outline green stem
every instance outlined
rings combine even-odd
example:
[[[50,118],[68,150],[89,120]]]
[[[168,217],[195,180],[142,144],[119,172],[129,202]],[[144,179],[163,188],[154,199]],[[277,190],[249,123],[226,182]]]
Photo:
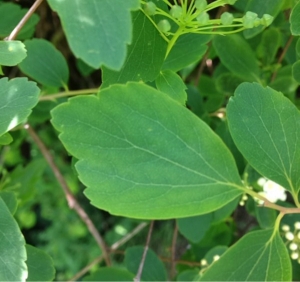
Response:
[[[184,33],[184,29],[186,29],[182,26],[180,26],[170,41],[169,41],[167,49],[165,58],[167,58],[167,56],[168,56],[170,52],[177,40],[180,36],[181,35]]]
[[[94,94],[98,92],[99,90],[99,88],[96,88],[92,89],[88,89],[72,91],[66,91],[54,94],[41,96],[39,99],[39,101],[52,101],[58,98],[73,96],[79,95]]]

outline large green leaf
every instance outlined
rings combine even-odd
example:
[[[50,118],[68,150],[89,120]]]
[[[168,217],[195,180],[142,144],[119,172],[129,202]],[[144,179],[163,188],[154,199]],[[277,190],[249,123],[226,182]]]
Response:
[[[285,97],[280,93],[268,87],[264,88],[258,84],[254,83],[242,83],[237,89],[234,96],[230,100],[227,109],[229,128],[235,143],[240,151],[248,161],[258,172],[294,193],[298,192],[300,188],[300,177],[299,173],[300,165],[300,114],[297,108]]]
[[[28,277],[26,281],[53,281],[55,275],[55,271],[54,267],[53,262],[50,256],[43,251],[30,245],[26,245],[27,256],[28,256],[26,263],[28,268]]]
[[[126,53],[126,45],[130,43],[132,38],[131,31],[131,21],[130,10],[139,8],[139,0],[103,0],[99,1],[95,0],[80,0],[72,1],[71,5],[69,1],[53,0],[48,0],[52,9],[56,11],[59,15],[70,46],[75,56],[81,59],[89,65],[95,68],[99,68],[102,64],[114,70],[119,70],[125,61]]]
[[[274,17],[276,17],[280,10],[282,6],[282,4],[286,1],[278,0],[263,0],[265,1],[257,0],[249,0],[246,7],[246,11],[250,11],[258,14],[259,17],[261,17],[265,14],[268,14]],[[251,38],[255,36],[259,33],[264,29],[264,26],[258,26],[258,27],[250,29],[245,30],[244,33],[245,38]]]
[[[206,270],[201,278],[201,281],[291,281],[291,264],[288,252],[279,234],[272,229],[270,230],[256,231],[250,232],[241,239],[224,253],[219,260],[215,262]]]
[[[19,41],[0,41],[0,65],[7,66],[13,66],[19,64],[26,56],[26,51],[25,47],[23,43]]]
[[[0,198],[0,259],[0,281],[25,281],[27,277],[28,273],[27,268],[25,263],[26,257],[25,241],[17,223],[11,214],[1,197]]]
[[[84,277],[83,281],[133,281],[135,275],[125,269],[121,269],[116,267],[102,267],[91,274],[85,277]]]
[[[163,66],[163,70],[171,70],[176,72],[191,64],[199,61],[205,53],[207,49],[206,43],[211,39],[211,35],[195,34],[190,33],[181,35],[171,50],[166,59]]]
[[[256,59],[255,55],[250,46],[240,35],[236,35],[224,36],[215,36],[213,40],[213,45],[220,59],[226,68],[228,68],[232,73],[241,78],[247,81],[259,81],[260,71]]]
[[[241,182],[232,156],[227,148],[217,135],[202,121],[167,95],[141,83],[130,83],[126,85],[115,85],[100,92],[99,96],[77,97],[70,99],[68,103],[62,104],[52,111],[52,122],[56,129],[61,132],[60,138],[69,152],[80,160],[76,165],[80,180],[89,188],[84,192],[94,205],[115,214],[138,218],[171,218],[186,217],[206,213],[217,209],[229,202],[242,193],[239,189]]]
[[[162,262],[152,250],[148,249],[143,269],[141,279],[143,281],[166,281],[167,279],[166,270]],[[136,247],[127,248],[125,254],[125,264],[128,270],[132,272],[133,274],[137,274],[142,257],[144,251],[144,247],[140,246],[134,246]]]
[[[300,2],[298,2],[294,7],[292,10],[290,17],[290,24],[291,33],[296,36],[299,36],[300,34]]]
[[[22,62],[19,66],[22,72],[31,77],[38,82],[44,85],[51,87],[63,87],[68,84],[69,74],[67,63],[65,59],[61,53],[48,41],[41,39],[33,39],[25,41],[25,45],[27,50],[27,57]]]
[[[142,82],[153,81],[157,77],[164,61],[167,46],[167,42],[163,39],[158,31],[148,19],[143,12],[139,11],[133,14],[133,42],[128,48],[128,52],[126,60],[120,71],[114,71],[107,68],[103,67],[103,75],[102,79],[103,81],[102,88],[116,83],[125,83],[129,81],[144,81]]]
[[[0,136],[24,121],[28,117],[31,112],[31,109],[37,104],[38,100],[38,96],[40,91],[35,82],[30,82],[25,78],[16,78],[9,81],[7,78],[2,78],[0,81]]]

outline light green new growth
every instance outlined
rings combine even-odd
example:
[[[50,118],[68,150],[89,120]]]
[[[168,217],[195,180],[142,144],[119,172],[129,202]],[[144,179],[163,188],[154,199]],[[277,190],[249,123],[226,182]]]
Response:
[[[208,4],[206,0],[182,0],[180,5],[179,1],[175,0],[175,5],[169,0],[161,0],[169,7],[169,11],[166,11],[156,6],[152,1],[140,0],[143,10],[149,19],[157,28],[163,37],[168,43],[167,56],[177,40],[180,36],[187,33],[210,34],[218,34],[222,35],[236,33],[247,29],[256,27],[260,25],[268,26],[272,23],[273,17],[266,14],[260,19],[257,14],[249,11],[241,18],[236,18],[231,14],[227,12],[223,13],[220,19],[210,19],[208,12],[214,9],[227,4],[232,5],[238,0],[217,0]],[[150,16],[158,15],[166,17],[166,19],[158,23]],[[168,20],[171,20],[177,27],[172,29]]]

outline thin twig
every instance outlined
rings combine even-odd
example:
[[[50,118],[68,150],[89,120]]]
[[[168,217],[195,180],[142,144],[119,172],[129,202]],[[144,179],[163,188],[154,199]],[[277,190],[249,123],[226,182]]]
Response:
[[[29,19],[31,16],[36,10],[43,1],[44,0],[36,0],[35,2],[24,16],[6,39],[7,41],[14,40],[17,36],[20,31]]]
[[[99,88],[94,88],[90,89],[78,90],[71,91],[67,91],[61,92],[54,94],[48,95],[44,95],[39,98],[39,101],[52,101],[58,98],[73,96],[80,95],[85,95],[97,93],[99,90]]]
[[[148,223],[144,223],[146,222],[139,224],[136,228],[129,233],[118,241],[113,244],[110,248],[109,251],[113,252],[114,251],[122,245],[124,244],[137,234],[144,228],[148,225]],[[103,255],[102,255],[98,257],[85,267],[82,269],[67,282],[71,282],[75,281],[81,277],[85,274],[95,265],[99,263],[104,259]]]
[[[282,52],[279,58],[278,59],[277,64],[281,64],[281,63],[283,60],[292,42],[294,37],[292,36],[294,35],[290,35],[290,36],[284,47]],[[272,74],[271,81],[269,82],[273,82],[275,79],[277,75],[277,71],[278,70],[274,71],[273,76]]]
[[[176,246],[178,231],[177,221],[175,219],[175,225],[173,234],[171,250],[171,272],[170,270],[171,279],[173,279],[175,277],[176,273]]]
[[[31,137],[39,148],[41,152],[51,168],[56,178],[64,192],[69,206],[72,209],[74,209],[86,225],[88,229],[96,241],[102,251],[106,264],[110,266],[110,259],[108,254],[106,245],[102,237],[89,217],[77,201],[68,186],[60,171],[56,165],[51,154],[42,141],[32,128],[26,123],[25,127]]]
[[[149,229],[145,246],[144,251],[142,255],[142,256],[139,267],[137,274],[134,279],[135,282],[139,282],[141,281],[141,277],[145,261],[149,246],[152,234],[154,223],[154,221],[151,221],[151,223]]]

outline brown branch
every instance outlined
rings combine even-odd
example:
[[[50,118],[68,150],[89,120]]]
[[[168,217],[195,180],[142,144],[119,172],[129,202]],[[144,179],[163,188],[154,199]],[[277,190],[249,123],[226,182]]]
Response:
[[[141,223],[133,230],[125,236],[118,241],[116,242],[112,245],[111,246],[109,250],[111,252],[113,252],[122,245],[124,244],[137,234],[144,228],[149,224],[147,223]],[[85,274],[95,265],[99,263],[104,259],[103,255],[102,255],[98,257],[85,267],[79,271],[76,275],[71,278],[68,282],[72,282],[77,280]]]
[[[292,42],[294,37],[292,36],[294,35],[290,35],[290,36],[284,47],[282,52],[279,58],[278,59],[277,64],[281,64],[281,63],[283,60]],[[275,79],[277,75],[278,70],[274,71],[273,76],[272,74],[271,81],[269,82],[273,82]]]
[[[106,264],[110,266],[110,259],[108,254],[106,245],[102,237],[89,217],[77,201],[68,186],[60,171],[56,165],[51,154],[45,145],[39,137],[31,127],[30,125],[26,124],[25,127],[31,137],[39,148],[41,152],[51,168],[56,178],[64,192],[69,206],[70,208],[75,210],[85,224],[92,235],[96,241],[98,245],[102,251]]]
[[[36,10],[42,2],[44,0],[36,0],[35,2],[24,16],[10,34],[5,40],[10,41],[15,39],[20,31],[29,19],[31,16]]]
[[[175,221],[175,225],[173,234],[171,250],[171,269],[170,273],[171,275],[171,279],[175,277],[176,273],[176,246],[178,231],[178,227],[176,219]]]
[[[145,261],[149,246],[154,224],[154,221],[151,221],[151,223],[149,229],[145,246],[144,251],[142,255],[141,261],[139,267],[137,274],[134,279],[134,282],[139,282],[141,281],[141,277]]]

